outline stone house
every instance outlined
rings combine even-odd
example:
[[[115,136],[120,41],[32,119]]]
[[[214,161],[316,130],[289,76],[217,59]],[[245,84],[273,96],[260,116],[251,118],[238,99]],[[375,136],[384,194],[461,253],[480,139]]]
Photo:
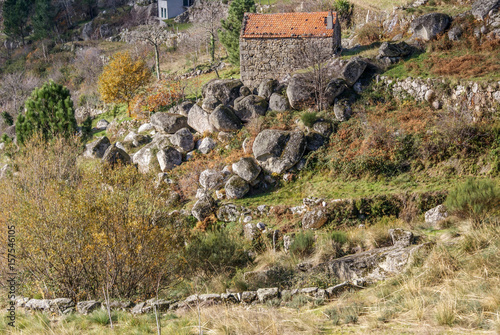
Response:
[[[158,17],[161,19],[169,19],[177,16],[185,12],[187,8],[193,5],[194,0],[158,0]]]
[[[241,79],[246,86],[255,87],[264,79],[270,78],[275,79],[281,79],[295,70],[309,66],[310,60],[301,58],[299,54],[303,49],[314,45],[320,53],[332,56],[341,48],[341,29],[336,12],[329,12],[261,14],[251,13],[245,13],[240,38],[240,59]]]

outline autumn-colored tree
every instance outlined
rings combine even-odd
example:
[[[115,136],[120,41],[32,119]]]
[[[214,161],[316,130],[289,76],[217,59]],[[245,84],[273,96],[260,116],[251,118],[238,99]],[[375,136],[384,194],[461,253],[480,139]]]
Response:
[[[150,87],[143,93],[136,95],[131,102],[130,107],[133,117],[139,119],[148,119],[150,112],[158,112],[165,111],[169,108],[178,103],[184,98],[183,87],[179,81],[174,81],[162,80]]]
[[[37,283],[43,283],[43,293],[47,296],[65,296],[76,299],[101,297],[103,287],[108,288],[110,297],[129,298],[136,295],[151,296],[159,285],[160,289],[179,279],[182,274],[180,270],[185,264],[182,258],[182,251],[189,236],[189,225],[180,216],[169,216],[165,204],[166,186],[152,189],[150,176],[140,174],[132,165],[108,169],[101,165],[89,168],[79,168],[76,162],[81,149],[81,143],[78,138],[69,139],[57,138],[47,144],[38,134],[29,140],[23,150],[13,159],[19,170],[13,178],[0,179],[0,224],[7,222],[16,227],[18,266],[23,294],[32,295]],[[1,243],[0,249],[7,243]]]
[[[110,62],[104,67],[103,71],[99,77],[98,84],[102,100],[107,103],[125,103],[129,105],[130,100],[134,97],[139,89],[148,83],[151,77],[151,73],[143,60],[134,60],[129,52],[117,52],[112,58]],[[130,108],[129,115],[130,117]]]

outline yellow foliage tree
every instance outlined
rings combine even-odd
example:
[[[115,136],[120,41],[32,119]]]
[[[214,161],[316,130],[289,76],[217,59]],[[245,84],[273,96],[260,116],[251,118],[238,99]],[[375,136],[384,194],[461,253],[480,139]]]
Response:
[[[135,95],[140,88],[147,84],[151,77],[151,73],[143,60],[134,60],[131,56],[129,52],[116,52],[113,56],[110,62],[104,67],[103,71],[99,77],[98,85],[102,100],[107,103],[126,103],[128,106],[130,101]],[[129,115],[130,117],[130,108]]]

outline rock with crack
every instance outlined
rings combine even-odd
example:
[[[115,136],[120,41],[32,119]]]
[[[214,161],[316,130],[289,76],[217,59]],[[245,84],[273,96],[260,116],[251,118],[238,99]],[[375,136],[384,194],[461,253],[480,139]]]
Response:
[[[167,147],[167,148],[159,150],[156,155],[160,168],[162,172],[168,171],[181,164],[182,162],[182,154],[178,151],[172,147]]]
[[[109,146],[105,152],[102,158],[102,162],[109,164],[113,166],[117,164],[125,165],[131,163],[131,159],[129,155],[123,150],[119,148],[114,144],[110,146]]]
[[[269,101],[269,110],[280,112],[282,112],[286,111],[290,109],[290,105],[288,99],[285,97],[277,93],[273,93],[270,98]]]
[[[278,85],[279,84],[277,80],[273,79],[266,79],[261,82],[258,88],[258,96],[265,98],[265,99],[269,99]]]
[[[267,129],[258,134],[253,144],[252,150],[255,158],[259,165],[267,172],[281,174],[295,165],[302,157],[306,148],[306,140],[305,136],[302,132],[298,131],[289,132],[272,129]]]
[[[484,20],[492,11],[500,9],[500,1],[498,0],[478,0],[473,3],[471,12],[474,17],[478,20]]]
[[[102,158],[107,149],[110,145],[110,140],[105,136],[98,138],[94,141],[86,145],[86,148],[84,153],[84,157],[91,158]]]
[[[199,182],[202,187],[207,190],[215,190],[221,187],[224,181],[224,177],[222,173],[216,170],[212,169],[208,169],[206,170],[205,170],[200,173]]]
[[[190,151],[194,149],[194,141],[192,133],[190,132],[188,128],[183,128],[179,130],[173,135],[170,138],[171,143],[181,152],[185,153]]]
[[[425,212],[425,222],[430,224],[435,225],[444,220],[448,217],[448,213],[444,205],[439,205]]]
[[[189,101],[184,101],[179,104],[173,107],[169,110],[169,113],[173,114],[177,114],[185,116],[188,116],[188,114],[193,105],[194,105],[193,102]]]
[[[290,106],[295,109],[299,109],[304,108],[310,106],[314,103],[315,99],[314,94],[315,91],[314,80],[312,79],[310,74],[294,74],[290,80],[286,92],[289,102]]]
[[[317,229],[322,227],[328,220],[328,215],[325,209],[322,208],[307,212],[304,216],[302,220],[302,225],[303,229]]]
[[[397,243],[396,245],[388,247],[374,249],[356,254],[345,256],[319,265],[310,270],[315,273],[321,272],[325,272],[336,277],[341,280],[346,281],[350,281],[362,279],[368,282],[373,282],[386,279],[387,278],[401,273],[410,261],[413,254],[424,245],[414,245],[404,246],[406,243]]]
[[[219,209],[217,213],[217,218],[222,221],[225,222],[236,222],[240,216],[241,214],[240,208],[233,204],[223,204]]]
[[[366,69],[367,65],[366,61],[365,61],[359,57],[354,57],[342,68],[340,75],[346,82],[349,86],[353,86],[358,80]]]
[[[78,302],[76,307],[78,312],[82,314],[86,315],[97,309],[101,307],[101,303],[100,302],[93,300],[89,300],[91,301],[82,301]]]
[[[279,291],[277,287],[273,287],[275,288],[262,288],[257,290],[257,297],[260,303],[264,303],[268,301],[279,297]]]

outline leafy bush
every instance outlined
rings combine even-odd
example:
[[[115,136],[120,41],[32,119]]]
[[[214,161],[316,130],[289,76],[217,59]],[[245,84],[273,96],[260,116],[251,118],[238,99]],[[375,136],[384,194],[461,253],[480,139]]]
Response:
[[[346,233],[342,231],[333,231],[331,234],[331,239],[337,243],[341,245],[345,244],[348,240]]]
[[[369,44],[380,41],[381,37],[383,33],[382,28],[379,23],[374,23],[370,22],[363,25],[358,31],[358,33],[357,38],[359,43],[364,44]]]
[[[312,251],[314,244],[315,240],[314,236],[314,232],[309,230],[307,231],[302,231],[295,235],[295,238],[290,246],[290,253],[296,256],[304,256],[308,254]]]
[[[452,189],[449,193],[445,203],[446,207],[464,217],[471,218],[476,227],[482,223],[487,217],[500,209],[500,189],[494,181],[486,179],[487,180],[477,180],[469,178],[466,182]]]
[[[306,112],[301,115],[301,119],[305,126],[310,127],[312,127],[317,120],[317,113],[315,112]]]
[[[1,113],[0,114],[5,125],[10,126],[14,124],[14,120],[11,114],[6,111],[5,111]]]
[[[351,3],[347,0],[335,0],[334,5],[333,3],[333,8],[337,13],[339,16],[341,20],[341,22],[345,22],[346,26],[349,27],[351,26],[352,17],[354,9],[354,4]]]

